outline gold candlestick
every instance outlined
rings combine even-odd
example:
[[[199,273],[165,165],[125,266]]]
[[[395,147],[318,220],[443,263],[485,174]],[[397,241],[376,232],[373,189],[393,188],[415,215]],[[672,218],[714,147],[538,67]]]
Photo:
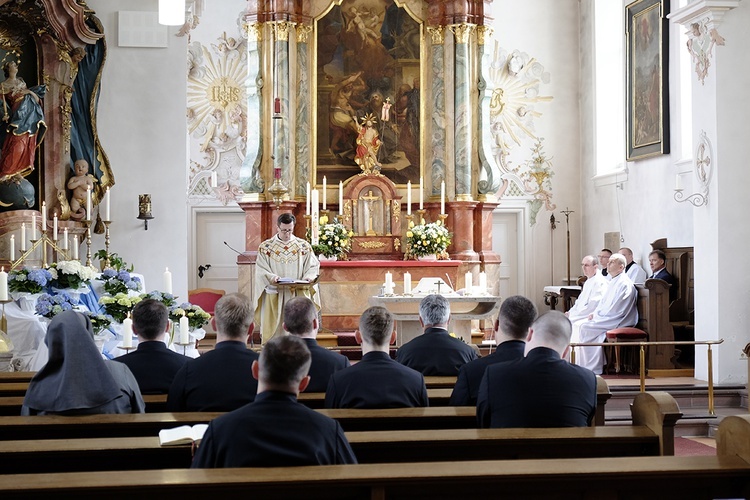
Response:
[[[110,267],[109,251],[110,241],[110,227],[111,221],[102,221],[105,225],[105,251],[106,257],[104,261],[104,270]]]
[[[422,224],[426,222],[425,220],[426,210],[424,209],[420,209],[416,211],[419,216],[419,224]]]
[[[92,266],[91,241],[91,221],[86,219],[83,223],[86,229],[86,241],[87,249],[86,262],[86,266]]]

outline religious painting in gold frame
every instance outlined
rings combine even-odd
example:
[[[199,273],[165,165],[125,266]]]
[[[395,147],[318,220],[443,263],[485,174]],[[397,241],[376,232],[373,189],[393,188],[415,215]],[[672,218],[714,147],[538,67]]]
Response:
[[[419,181],[421,158],[421,90],[420,85],[422,54],[423,26],[408,8],[393,0],[336,0],[324,14],[315,21],[316,134],[316,183],[320,184],[324,175],[329,183],[335,183],[360,173],[363,155],[375,155],[379,171],[397,184]]]
[[[669,0],[638,0],[626,6],[627,81],[627,160],[634,160],[669,153],[668,37],[668,22],[666,17],[669,12]]]

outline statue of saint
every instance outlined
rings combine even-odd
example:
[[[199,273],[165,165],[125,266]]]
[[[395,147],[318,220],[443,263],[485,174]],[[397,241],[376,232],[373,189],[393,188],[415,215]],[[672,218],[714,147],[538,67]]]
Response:
[[[380,173],[381,165],[378,161],[377,154],[381,144],[378,132],[375,126],[376,118],[371,113],[362,118],[362,123],[359,134],[356,141],[357,146],[356,149],[355,162],[359,165],[362,170],[362,174]]]

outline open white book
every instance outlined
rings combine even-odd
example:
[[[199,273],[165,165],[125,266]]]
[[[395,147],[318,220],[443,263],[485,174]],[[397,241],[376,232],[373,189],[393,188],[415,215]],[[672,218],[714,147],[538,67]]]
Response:
[[[196,424],[192,426],[186,425],[170,429],[164,429],[159,432],[160,445],[165,446],[185,444],[189,444],[195,442],[197,446],[202,439],[208,427],[208,424]]]

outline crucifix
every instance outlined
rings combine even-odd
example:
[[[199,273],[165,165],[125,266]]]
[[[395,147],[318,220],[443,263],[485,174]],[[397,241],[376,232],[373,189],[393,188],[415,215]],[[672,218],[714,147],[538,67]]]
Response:
[[[567,254],[566,252],[567,260],[567,284],[570,285],[571,283],[570,260],[570,236],[569,219],[569,215],[575,212],[574,211],[570,211],[566,206],[566,210],[561,212],[566,218],[567,242]]]
[[[373,208],[375,201],[380,200],[380,197],[373,194],[372,190],[369,190],[367,195],[359,198],[364,201],[365,201],[366,205],[367,218],[368,220],[367,225],[366,236],[376,236],[377,234],[373,228]]]
[[[440,288],[443,283],[442,280],[438,280],[438,281],[434,283],[437,287],[437,294],[440,295],[441,293]]]

